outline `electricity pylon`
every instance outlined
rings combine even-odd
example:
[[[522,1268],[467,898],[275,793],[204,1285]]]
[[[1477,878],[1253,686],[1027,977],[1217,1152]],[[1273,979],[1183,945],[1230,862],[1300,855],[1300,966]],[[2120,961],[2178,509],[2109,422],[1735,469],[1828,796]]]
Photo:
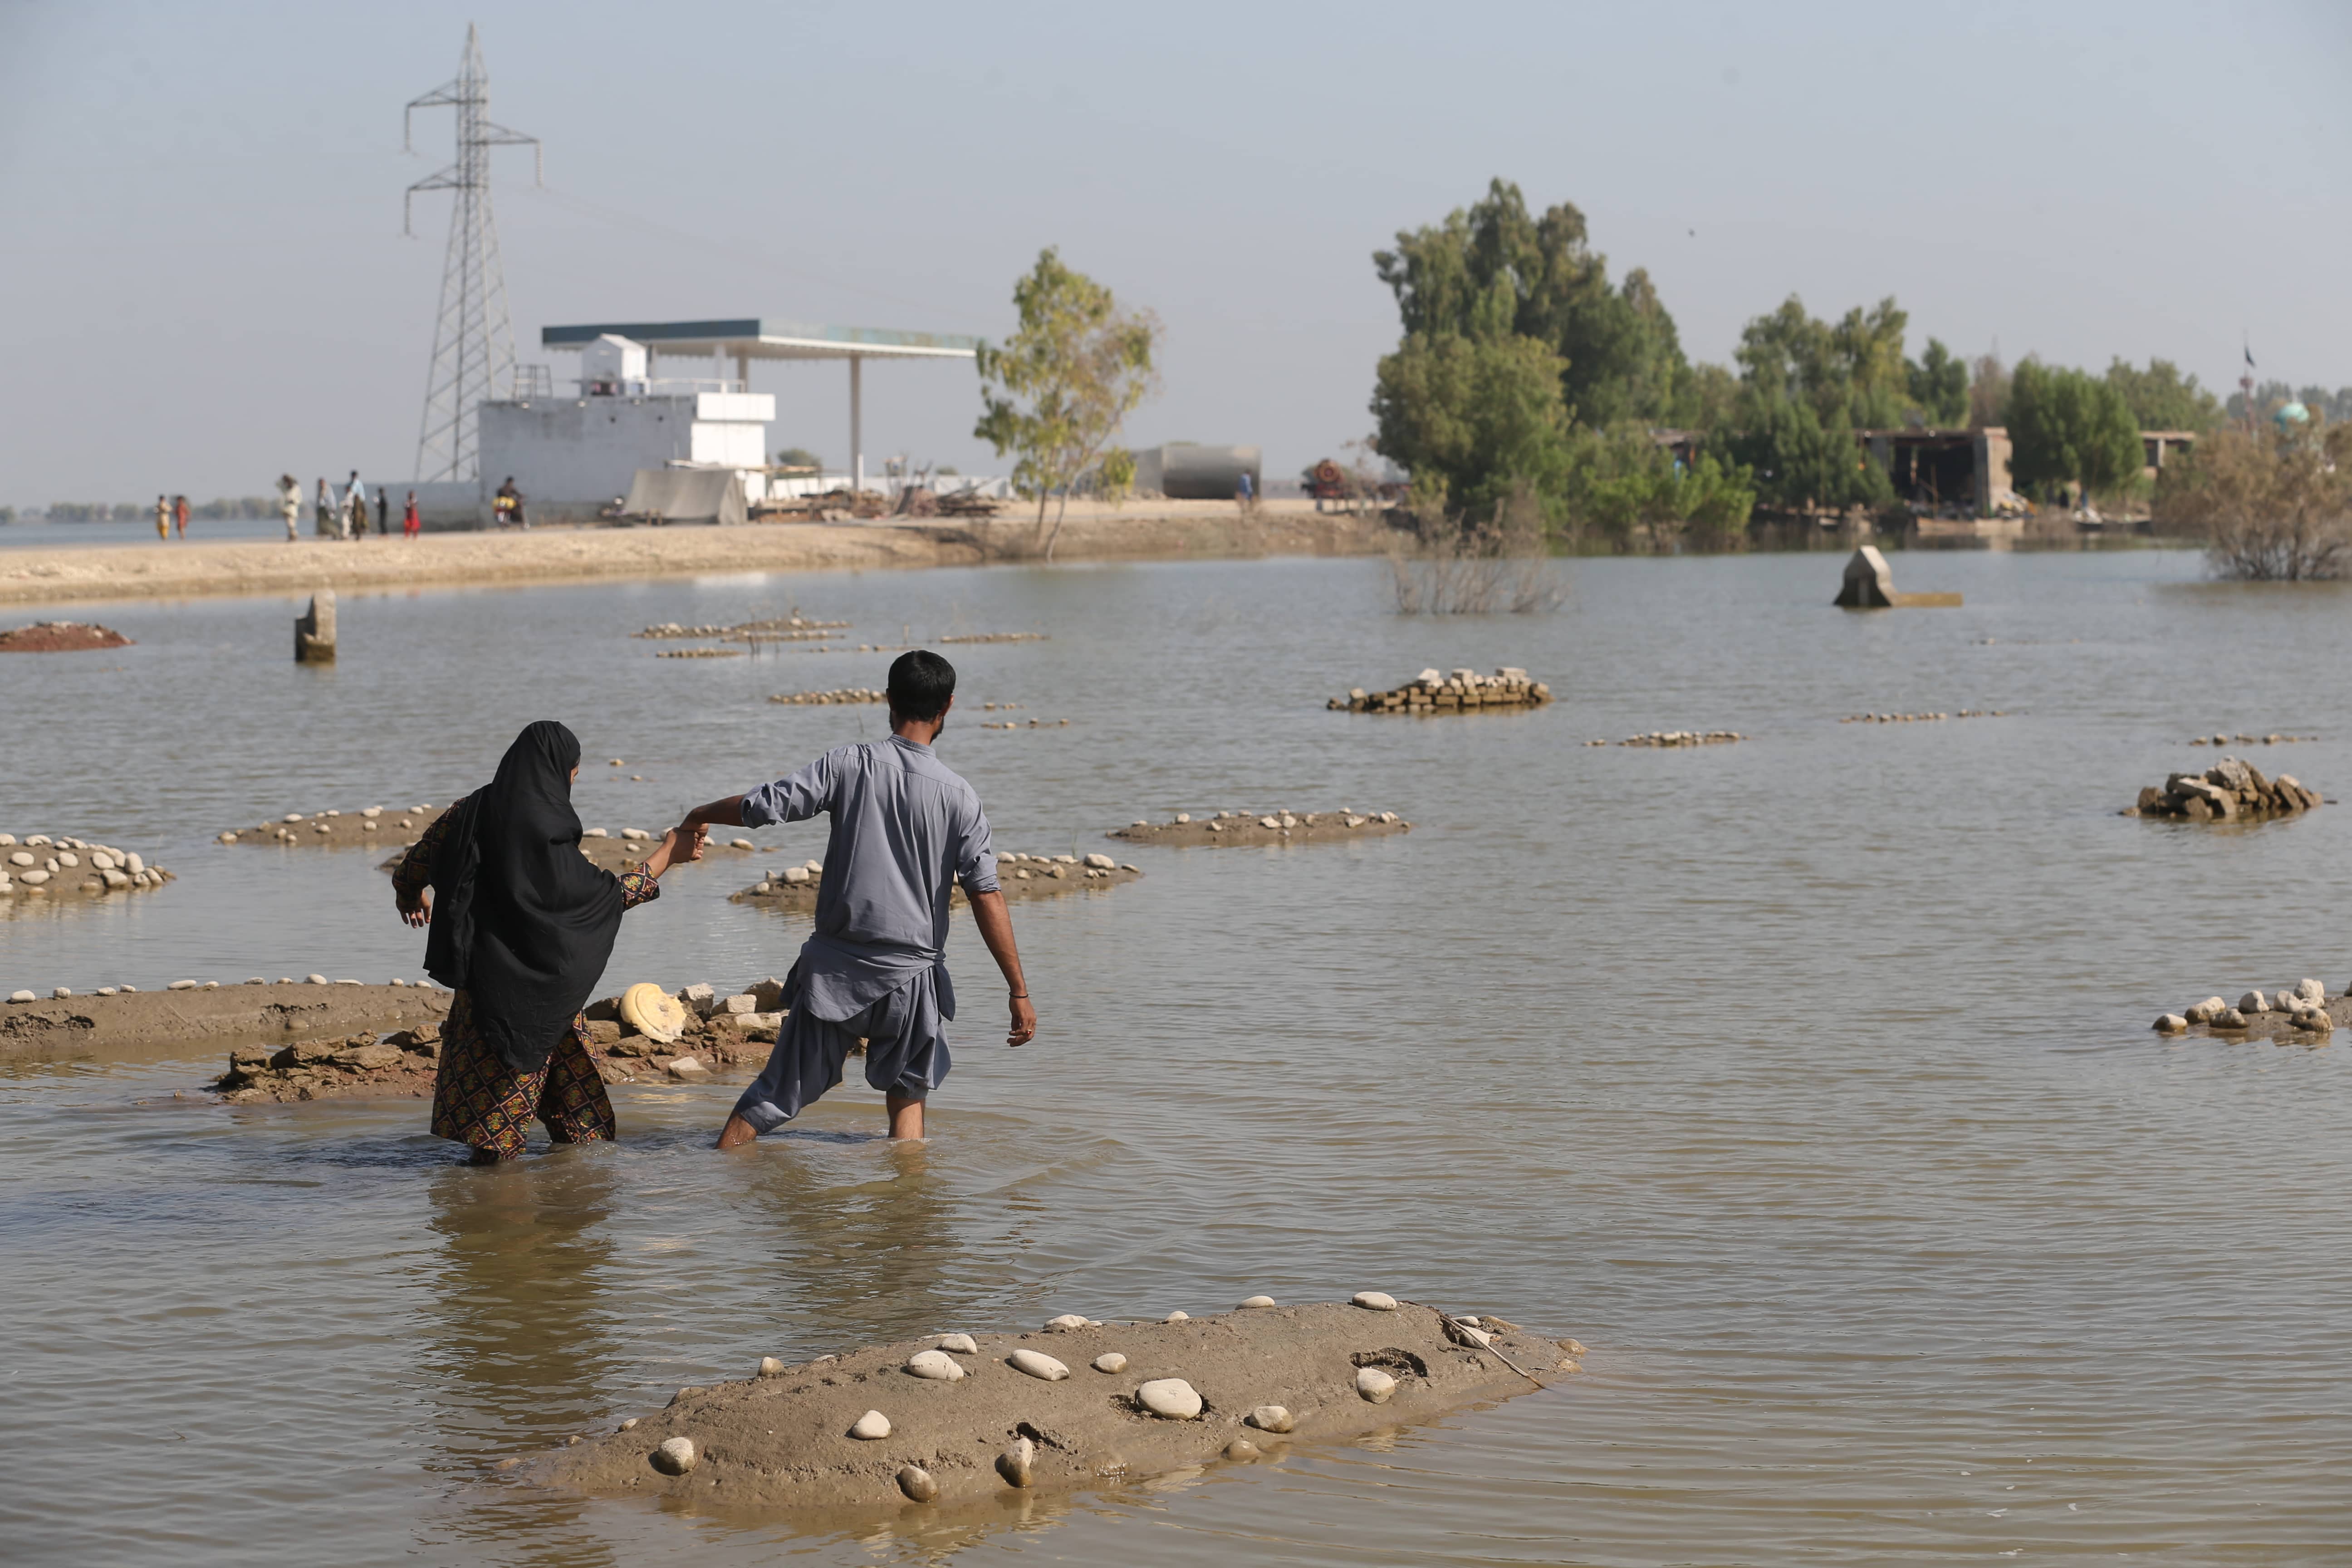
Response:
[[[456,162],[408,188],[404,198],[404,233],[411,233],[409,218],[415,193],[446,189],[456,192],[416,462],[418,480],[462,480],[478,478],[477,405],[510,389],[516,355],[489,195],[489,151],[493,146],[530,144],[535,149],[538,176],[543,184],[543,152],[538,139],[496,125],[488,119],[488,84],[476,28],[470,23],[460,71],[456,79],[408,103],[404,117],[404,150],[409,150],[408,128],[415,108],[448,106],[456,109]]]

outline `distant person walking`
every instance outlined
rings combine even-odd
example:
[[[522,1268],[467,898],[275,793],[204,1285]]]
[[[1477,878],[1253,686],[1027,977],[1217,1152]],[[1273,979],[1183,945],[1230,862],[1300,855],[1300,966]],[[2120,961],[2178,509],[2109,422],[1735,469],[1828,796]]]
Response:
[[[1240,474],[1237,486],[1236,500],[1245,508],[1252,504],[1255,499],[1255,484],[1250,473],[1244,471]]]
[[[420,512],[415,492],[412,489],[407,492],[404,511],[404,538],[414,541],[421,531]]]
[[[318,480],[315,502],[315,531],[319,537],[332,537],[337,531],[336,520],[337,513],[328,481],[321,476]]]
[[[287,473],[278,482],[279,504],[289,542],[296,542],[298,535],[298,524],[302,504],[301,489],[298,479]]]
[[[356,470],[352,470],[343,499],[344,516],[347,528],[344,537],[355,539],[365,535],[368,521],[366,490]]]
[[[159,494],[155,507],[155,522],[159,540],[168,542],[170,536],[170,506],[167,495]]]
[[[376,498],[376,512],[377,532],[380,537],[388,537],[388,531],[389,487],[380,487]]]
[[[183,494],[173,497],[173,517],[178,537],[184,541],[190,512],[187,498]]]

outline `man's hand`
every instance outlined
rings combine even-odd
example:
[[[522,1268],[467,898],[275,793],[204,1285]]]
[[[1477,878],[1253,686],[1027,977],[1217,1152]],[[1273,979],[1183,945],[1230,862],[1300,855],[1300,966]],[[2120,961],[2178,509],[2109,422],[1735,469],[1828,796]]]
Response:
[[[431,903],[432,892],[429,887],[421,891],[417,900],[413,906],[404,902],[399,905],[399,911],[405,923],[415,928],[423,928],[429,924],[431,918]]]
[[[1014,995],[1009,998],[1011,1018],[1007,1042],[1008,1048],[1016,1048],[1031,1041],[1036,1033],[1036,1016],[1031,1000],[1024,996]]]

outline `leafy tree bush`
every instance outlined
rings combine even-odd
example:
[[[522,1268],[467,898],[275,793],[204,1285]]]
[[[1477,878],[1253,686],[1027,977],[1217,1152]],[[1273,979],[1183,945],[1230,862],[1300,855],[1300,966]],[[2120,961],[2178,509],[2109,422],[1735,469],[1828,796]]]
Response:
[[[1380,361],[1372,403],[1378,451],[1412,474],[1415,505],[1420,510],[1488,509],[1518,486],[1548,497],[1559,494],[1570,468],[1560,357],[1538,340],[1513,333],[1476,336],[1425,331],[1410,334],[1397,352]]]
[[[1939,340],[1930,337],[1919,362],[1907,365],[1908,395],[1924,415],[1927,424],[1938,428],[1964,426],[1969,416],[1970,373],[1966,362],[1953,355]]]
[[[2201,387],[2193,374],[2183,377],[2177,365],[2168,360],[2151,359],[2144,371],[2119,358],[2114,359],[2104,378],[2122,396],[2140,430],[2185,430],[2203,432],[2216,428],[2223,418],[2221,405],[2211,393]]]
[[[1597,535],[1622,549],[1644,533],[1653,543],[1685,538],[1702,545],[1721,547],[1737,542],[1742,536],[1757,496],[1747,469],[1703,451],[1685,468],[1640,424],[1628,422],[1604,432],[1579,431],[1572,439],[1570,478],[1564,499],[1565,516],[1579,531]]]
[[[1719,439],[1730,460],[1751,473],[1757,497],[1776,506],[1843,510],[1853,506],[1885,507],[1894,502],[1892,481],[1855,437],[1840,405],[1833,409],[1834,422],[1825,423],[1809,400],[1772,389],[1751,387],[1743,400],[1739,428]]]
[[[2138,423],[2117,386],[2082,371],[2045,367],[2030,358],[2018,366],[2012,378],[2005,420],[2013,444],[2012,477],[2021,489],[2076,483],[2094,492],[2114,492],[2137,483],[2145,462]]]
[[[2183,458],[2161,470],[2154,510],[2155,521],[2166,531],[2206,539],[2210,563],[2219,575],[2247,580],[2301,580],[2341,577],[2352,567],[2352,423],[2315,429],[2221,429],[2200,440]]]
[[[985,408],[973,435],[991,442],[998,455],[1019,453],[1013,482],[1039,500],[1038,528],[1043,534],[1048,499],[1058,489],[1064,500],[1043,552],[1050,561],[1071,486],[1092,467],[1118,469],[1112,445],[1125,416],[1158,386],[1153,360],[1161,328],[1150,311],[1129,311],[1118,305],[1110,289],[1060,262],[1055,247],[1047,247],[1013,289],[1021,326],[1003,345],[982,344],[977,356]]]
[[[805,468],[822,469],[823,466],[822,458],[816,454],[805,448],[792,447],[775,452],[773,459],[775,465],[781,467]]]

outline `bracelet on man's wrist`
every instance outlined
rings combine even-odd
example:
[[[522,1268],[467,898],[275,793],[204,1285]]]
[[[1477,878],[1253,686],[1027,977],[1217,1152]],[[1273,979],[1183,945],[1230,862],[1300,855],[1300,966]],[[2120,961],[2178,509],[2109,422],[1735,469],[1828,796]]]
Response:
[[[1009,994],[1009,999],[1029,999],[1029,994],[1025,992],[1018,993]]]

